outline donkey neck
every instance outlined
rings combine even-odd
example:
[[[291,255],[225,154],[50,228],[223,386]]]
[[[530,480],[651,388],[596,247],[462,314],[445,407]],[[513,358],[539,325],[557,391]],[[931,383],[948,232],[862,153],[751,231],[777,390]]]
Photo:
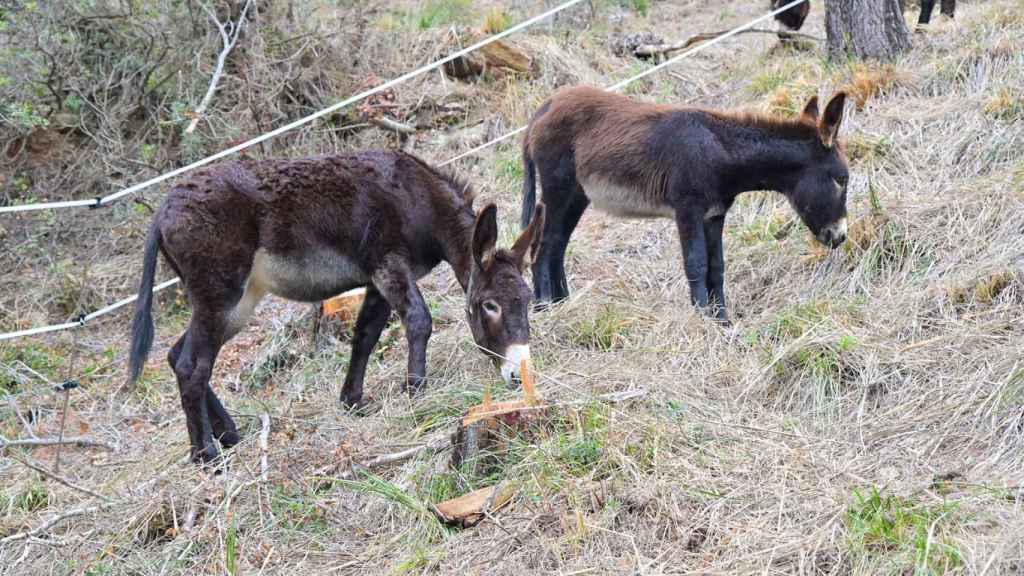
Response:
[[[472,239],[475,222],[475,218],[471,208],[459,206],[450,221],[451,226],[440,226],[436,233],[441,237],[438,239],[444,247],[444,259],[451,267],[463,291],[468,292],[474,261],[472,255]]]
[[[728,155],[728,161],[724,171],[733,193],[764,189],[779,190],[786,188],[793,175],[813,161],[814,147],[817,143],[817,133],[813,125],[803,124],[797,121],[785,121],[756,117],[736,117],[728,115],[713,115],[711,128]]]

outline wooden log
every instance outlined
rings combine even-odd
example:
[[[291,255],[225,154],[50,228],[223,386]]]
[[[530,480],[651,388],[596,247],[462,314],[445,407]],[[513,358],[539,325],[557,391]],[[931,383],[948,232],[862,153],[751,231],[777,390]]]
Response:
[[[500,78],[510,74],[526,74],[530,72],[532,60],[529,56],[516,46],[502,40],[497,40],[470,53],[454,59],[444,65],[443,69],[446,75],[452,78],[467,80],[474,79],[482,75],[487,74],[495,78]],[[453,40],[451,45],[460,47],[472,44],[481,39],[482,35],[478,32],[471,32]]]
[[[502,508],[509,503],[515,492],[515,486],[508,482],[503,482],[496,485],[483,488],[453,499],[442,502],[434,506],[434,512],[445,523],[465,528],[474,526],[488,515]]]

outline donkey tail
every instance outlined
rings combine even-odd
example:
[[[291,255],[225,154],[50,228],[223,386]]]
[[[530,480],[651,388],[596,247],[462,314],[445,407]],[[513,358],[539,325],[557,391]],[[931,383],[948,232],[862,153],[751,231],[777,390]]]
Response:
[[[526,229],[530,224],[536,200],[536,175],[535,164],[529,152],[528,147],[524,146],[523,155],[524,172],[523,191],[523,198],[521,222],[521,229]]]
[[[153,288],[159,249],[162,238],[160,230],[155,220],[149,231],[145,244],[143,272],[136,302],[136,308],[132,326],[132,333],[129,360],[129,384],[134,384],[140,375],[152,346],[154,335],[154,325],[151,312],[153,297]]]

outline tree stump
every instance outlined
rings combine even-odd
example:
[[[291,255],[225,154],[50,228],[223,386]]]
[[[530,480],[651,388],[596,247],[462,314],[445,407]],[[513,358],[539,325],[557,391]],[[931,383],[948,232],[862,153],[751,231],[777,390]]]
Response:
[[[462,419],[452,437],[453,450],[450,465],[454,469],[459,469],[470,475],[484,476],[500,464],[501,455],[508,451],[509,432],[525,431],[545,414],[549,407],[540,403],[537,399],[528,360],[524,359],[521,364],[524,399],[506,402],[492,403],[488,389],[482,403],[471,408]]]
[[[831,59],[841,59],[849,55],[864,58],[890,60],[911,47],[909,32],[898,0],[826,0],[826,30],[828,39],[829,55]]]

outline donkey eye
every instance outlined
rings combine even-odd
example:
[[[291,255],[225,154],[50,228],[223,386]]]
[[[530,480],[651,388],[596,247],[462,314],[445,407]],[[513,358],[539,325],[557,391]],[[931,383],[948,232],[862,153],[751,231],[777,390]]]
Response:
[[[839,177],[837,178],[833,178],[834,181],[836,185],[840,188],[846,188],[848,184],[848,177]]]
[[[494,316],[498,316],[501,312],[501,307],[493,300],[486,300],[481,303],[482,309],[488,314]]]

